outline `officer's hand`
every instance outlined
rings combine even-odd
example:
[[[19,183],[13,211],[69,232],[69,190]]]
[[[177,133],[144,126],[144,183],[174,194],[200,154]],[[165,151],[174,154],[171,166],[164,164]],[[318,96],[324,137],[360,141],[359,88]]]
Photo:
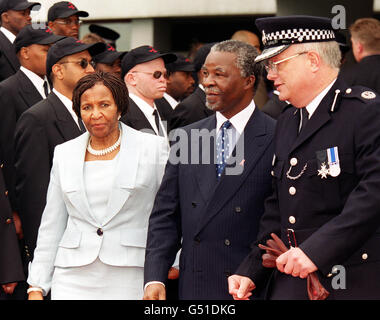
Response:
[[[292,247],[286,252],[279,256],[276,260],[277,269],[281,272],[290,275],[294,277],[306,278],[309,274],[317,270],[318,268],[300,248],[294,248]]]
[[[179,270],[177,268],[173,267],[171,267],[168,274],[168,279],[175,280],[173,279],[178,279],[179,277]]]
[[[13,294],[14,290],[17,285],[17,282],[12,282],[14,283],[10,283],[4,284],[3,283],[2,288],[5,293],[10,295]]]
[[[144,292],[144,295],[143,300],[166,300],[166,290],[163,284],[158,283],[154,283],[147,286]]]
[[[229,293],[233,296],[234,300],[248,300],[248,299],[252,294],[252,292],[256,287],[252,280],[250,278],[238,275],[233,275],[228,278],[228,281]]]

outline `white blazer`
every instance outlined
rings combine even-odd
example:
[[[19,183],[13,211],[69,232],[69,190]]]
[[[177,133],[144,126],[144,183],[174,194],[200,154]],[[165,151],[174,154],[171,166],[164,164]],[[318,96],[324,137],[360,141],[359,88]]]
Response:
[[[86,265],[92,263],[98,257],[103,263],[115,266],[144,266],[146,240],[149,216],[151,212],[156,194],[160,185],[167,160],[169,148],[165,138],[137,131],[121,123],[122,127],[122,137],[119,157],[113,184],[108,203],[106,218],[101,222],[96,220],[87,201],[83,175],[84,159],[89,136],[89,132],[85,133],[77,138],[59,145],[55,149],[47,197],[47,203],[43,213],[33,260],[29,267],[29,274],[27,282],[31,285],[41,287],[46,293],[50,290],[54,267],[73,267]]]

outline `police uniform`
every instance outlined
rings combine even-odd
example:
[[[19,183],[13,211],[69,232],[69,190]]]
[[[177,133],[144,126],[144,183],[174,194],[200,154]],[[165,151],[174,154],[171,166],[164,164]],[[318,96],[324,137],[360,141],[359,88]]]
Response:
[[[283,111],[278,120],[275,138],[275,153],[272,170],[273,182],[273,195],[267,199],[258,237],[258,242],[265,244],[271,233],[279,235],[286,244],[299,247],[318,268],[317,274],[322,284],[330,293],[328,299],[380,299],[380,275],[378,271],[380,267],[380,207],[379,203],[380,183],[380,99],[377,93],[365,87],[348,87],[338,78],[321,101],[303,130],[299,133],[300,119],[300,110],[290,105]],[[271,299],[308,299],[306,285],[306,280],[281,273],[276,268],[268,286],[267,297]],[[255,243],[251,252],[235,273],[250,277],[257,285],[268,270],[261,265],[262,253]],[[337,287],[333,279],[339,273],[334,270],[345,270],[345,275],[341,274],[344,283]]]

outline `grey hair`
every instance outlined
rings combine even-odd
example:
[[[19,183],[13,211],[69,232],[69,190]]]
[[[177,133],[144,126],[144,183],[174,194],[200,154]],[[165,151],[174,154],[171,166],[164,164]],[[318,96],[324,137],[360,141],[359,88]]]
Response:
[[[259,53],[255,47],[247,43],[241,41],[235,40],[226,40],[216,44],[211,48],[211,52],[225,52],[232,53],[236,55],[236,65],[239,70],[242,77],[248,77],[252,75],[255,76],[254,90],[256,90],[260,79],[263,73],[263,63],[257,63],[253,60],[255,60]]]
[[[321,58],[324,62],[326,64],[332,68],[340,69],[341,61],[342,57],[341,52],[339,45],[336,41],[329,41],[325,42],[315,42],[300,44],[296,45],[303,51],[314,51],[318,53]]]

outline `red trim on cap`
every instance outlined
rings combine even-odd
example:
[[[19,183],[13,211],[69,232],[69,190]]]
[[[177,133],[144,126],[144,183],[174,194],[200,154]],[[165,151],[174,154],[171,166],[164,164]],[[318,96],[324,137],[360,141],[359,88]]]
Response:
[[[85,43],[81,40],[77,40],[76,43],[84,44]]]
[[[152,47],[149,47],[152,49],[148,51],[152,53],[156,53],[159,52]]]
[[[68,4],[68,8],[74,10],[76,10],[76,7],[74,5],[74,3],[73,5],[70,1]]]
[[[108,49],[106,50],[111,51],[115,51],[115,48],[112,46],[108,44],[107,47],[108,45]]]
[[[52,30],[50,30],[49,28],[44,31],[47,33],[53,34],[51,33],[53,33]]]

